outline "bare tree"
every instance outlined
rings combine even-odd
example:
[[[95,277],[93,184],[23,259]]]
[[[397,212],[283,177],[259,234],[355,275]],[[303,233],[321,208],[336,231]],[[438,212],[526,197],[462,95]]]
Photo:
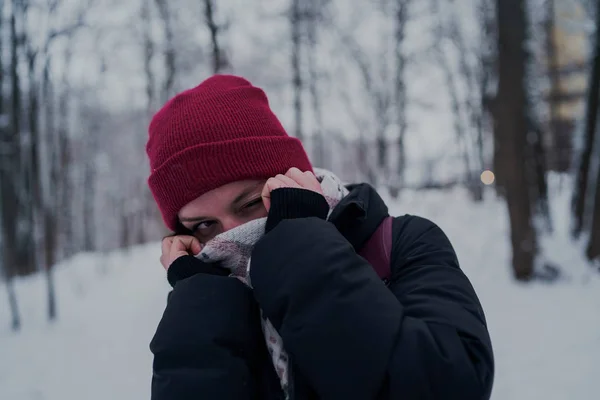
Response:
[[[591,261],[596,260],[596,261],[600,260],[600,171],[597,174],[595,185],[595,192],[593,204],[589,206],[592,208],[592,216],[589,240],[586,249],[586,258]],[[597,128],[596,135],[598,140],[600,140],[600,128]]]
[[[303,105],[302,100],[303,84],[301,64],[301,60],[302,38],[301,34],[302,30],[302,19],[301,0],[292,0],[289,14],[292,46],[291,53],[292,81],[294,94],[294,108],[295,130],[295,135],[298,139],[303,140]]]
[[[49,172],[45,177],[47,183],[45,193],[41,197],[43,202],[40,206],[40,211],[43,219],[41,224],[43,231],[43,258],[41,261],[46,278],[48,299],[48,315],[50,320],[56,319],[56,305],[53,272],[52,267],[56,260],[55,255],[56,250],[57,226],[56,220],[57,214],[55,185],[59,185],[60,166],[58,162],[58,147],[56,141],[55,111],[52,106],[53,102],[54,92],[50,76],[51,62],[51,57],[47,55],[43,70],[42,85],[42,97],[46,103],[45,112],[45,121],[47,137],[46,140],[46,150],[49,156],[47,167]]]
[[[600,140],[597,135],[597,127],[600,119],[599,115],[600,99],[600,53],[599,49],[600,45],[600,19],[599,5],[596,11],[597,16],[595,46],[593,56],[593,63],[590,72],[589,88],[587,96],[585,121],[584,128],[584,141],[576,176],[574,192],[572,200],[573,223],[572,230],[572,234],[576,238],[585,230],[585,221],[590,221],[592,218],[592,207],[594,195],[594,187],[589,183],[593,182],[592,161],[594,154],[594,146],[598,146],[596,142]]]
[[[10,111],[11,127],[15,139],[14,144],[15,158],[10,168],[13,181],[13,189],[15,193],[15,214],[11,217],[4,215],[4,221],[15,218],[14,230],[11,234],[15,236],[15,247],[5,251],[15,251],[14,260],[17,273],[24,275],[35,272],[36,268],[32,253],[29,248],[32,234],[31,207],[28,200],[28,189],[30,185],[30,177],[28,173],[29,165],[27,146],[30,139],[23,127],[25,121],[23,114],[25,100],[22,85],[23,78],[20,73],[21,53],[23,40],[24,26],[24,9],[27,3],[22,0],[11,0],[10,31],[10,52],[11,56],[10,69],[11,104]],[[12,195],[8,194],[9,200]]]
[[[60,240],[60,245],[62,252],[60,256],[64,258],[74,254],[75,250],[75,242],[73,236],[73,225],[70,220],[71,214],[73,190],[73,186],[70,178],[72,166],[72,144],[70,138],[69,124],[71,120],[70,103],[73,94],[70,82],[71,66],[73,55],[72,44],[73,35],[69,35],[67,45],[65,50],[63,63],[64,67],[60,85],[61,89],[58,98],[58,118],[57,125],[58,145],[57,149],[59,153],[57,161],[61,172],[58,177],[60,181],[57,190],[57,197],[56,201],[57,209],[57,225],[60,235],[56,235]]]
[[[140,12],[143,46],[143,61],[145,77],[145,87],[147,106],[149,113],[153,111],[156,106],[156,80],[152,66],[153,59],[155,51],[155,47],[151,32],[152,28],[151,9],[151,0],[142,0]],[[155,0],[159,3],[160,3],[160,0]]]
[[[165,103],[173,93],[176,75],[176,55],[174,39],[173,24],[169,7],[166,0],[155,0],[158,10],[160,18],[163,24],[165,37],[164,57],[166,76],[163,86],[161,98],[161,103]],[[213,41],[213,48],[215,45],[217,31],[214,32],[215,38],[213,38],[212,30],[213,18],[212,8],[209,13],[207,10],[207,20],[210,18],[209,26],[211,30],[211,37]],[[220,58],[220,51],[217,46],[217,52]],[[212,7],[212,5],[207,5],[207,7]],[[211,3],[211,1],[207,1],[206,3]],[[214,29],[219,29],[215,27]]]
[[[306,33],[305,59],[306,59],[308,71],[308,87],[311,100],[312,112],[314,120],[313,143],[313,153],[315,165],[322,167],[330,167],[324,163],[331,158],[326,156],[326,145],[322,111],[320,88],[320,73],[317,58],[319,38],[319,32],[322,26],[326,23],[326,19],[328,0],[312,0],[306,4],[304,14],[303,23]]]
[[[549,117],[548,132],[552,140],[552,147],[555,151],[559,150],[554,144],[556,141],[558,133],[560,129],[558,108],[559,104],[558,100],[561,91],[560,84],[559,62],[555,39],[556,26],[555,9],[555,0],[546,0],[546,20],[544,25],[545,31],[545,50],[547,61],[547,72],[550,85],[549,92],[548,111]],[[552,159],[551,164],[557,163],[559,161]],[[557,154],[550,154],[556,158]]]
[[[580,195],[587,210],[581,213],[584,221],[587,215],[591,216],[590,220],[590,236],[586,251],[586,255],[589,260],[600,260],[600,146],[600,36],[600,6],[596,6],[596,28],[595,47],[593,53],[593,62],[590,75],[590,86],[588,94],[586,121],[585,131],[586,135],[586,147],[583,154],[588,158],[587,165],[588,170],[582,178],[583,173],[581,167],[578,174],[578,187],[584,187]],[[585,183],[580,180],[592,176],[591,165],[591,157],[595,157],[596,171],[595,186],[593,183],[585,190]],[[586,202],[585,195],[586,190],[590,192],[589,197]],[[597,150],[591,150],[595,146]],[[584,160],[582,156],[582,165]]]
[[[56,115],[58,111],[54,86],[51,76],[52,60],[51,46],[56,39],[62,37],[71,37],[83,24],[83,15],[79,14],[72,25],[49,29],[40,48],[33,47],[27,32],[23,33],[29,69],[28,83],[29,87],[29,133],[31,137],[30,144],[31,188],[30,192],[33,218],[33,234],[35,246],[41,251],[35,252],[37,269],[44,272],[47,287],[48,320],[53,320],[57,317],[56,297],[53,273],[53,266],[58,261],[59,229],[59,200],[68,173],[63,162],[68,146],[66,123],[61,127],[57,122]],[[52,20],[58,13],[60,1],[48,2],[47,15]],[[42,60],[41,77],[37,74],[37,60]],[[25,18],[30,19],[29,8],[24,7]],[[43,133],[39,125],[39,119],[43,117]]]
[[[163,26],[165,37],[163,57],[165,70],[165,78],[160,90],[157,90],[158,83],[154,72],[153,65],[156,47],[152,33],[153,22],[151,8],[151,0],[142,0],[141,11],[143,54],[147,104],[146,113],[148,119],[156,110],[160,104],[164,104],[172,94],[176,75],[176,65],[173,30],[169,6],[165,0],[155,0],[159,16]],[[133,213],[127,208],[121,209],[128,214],[123,214],[122,221],[124,228],[122,232],[125,236],[120,240],[124,247],[131,243],[143,243],[146,239],[148,222],[153,216],[153,200],[142,178],[136,183],[139,187],[138,191],[142,200],[137,210]],[[137,142],[141,149],[144,145],[145,135],[139,135]],[[91,126],[95,130],[100,131],[100,127],[94,121]],[[135,239],[131,238],[132,233],[136,235]]]
[[[14,191],[9,189],[10,182],[8,173],[9,169],[9,161],[12,157],[11,153],[15,150],[12,142],[6,139],[10,139],[10,127],[5,102],[4,90],[0,90],[0,192],[3,194],[0,197],[0,228],[0,245],[3,255],[0,259],[0,270],[6,286],[8,299],[8,304],[11,317],[11,326],[14,331],[20,330],[21,320],[14,283],[11,265],[6,263],[11,261],[8,256],[12,255],[11,251],[7,251],[8,246],[5,242],[12,239],[6,236],[7,234],[12,235],[12,226],[4,222],[3,218],[6,214],[8,207],[4,204],[8,200],[14,202]],[[4,76],[4,35],[0,33],[0,88],[4,88],[5,77]],[[0,29],[4,27],[4,1],[0,0]],[[12,198],[8,197],[12,194]]]
[[[588,243],[586,249],[586,258],[591,261],[593,260],[600,261],[600,172],[597,170],[595,186],[589,189],[594,190],[594,198],[592,204],[589,206],[591,209],[590,213],[592,216],[590,223],[590,234]],[[596,140],[600,142],[600,128],[596,127]]]
[[[484,117],[484,109],[481,103],[481,89],[477,87],[479,85],[477,68],[482,68],[482,66],[469,63],[469,58],[476,58],[481,59],[482,55],[467,46],[460,27],[459,18],[454,11],[450,12],[441,12],[439,0],[432,0],[433,11],[439,18],[437,33],[433,48],[436,61],[442,70],[450,98],[450,105],[453,112],[454,126],[454,132],[460,147],[465,170],[465,181],[475,201],[480,201],[484,197],[481,183],[476,172],[483,170],[483,165],[477,163],[484,157],[476,155],[478,147],[482,151],[482,144],[476,143],[482,140],[482,121]],[[446,50],[448,45],[461,55],[458,59],[457,65],[453,65]],[[460,91],[461,82],[466,89],[462,96]],[[451,0],[451,4],[455,6],[454,1]]]
[[[392,121],[392,108],[394,104],[395,88],[390,82],[394,73],[385,62],[385,57],[377,57],[374,62],[352,36],[340,32],[340,41],[345,50],[357,67],[368,102],[370,111],[373,117],[374,128],[369,127],[368,132],[373,131],[376,143],[376,161],[377,171],[368,166],[368,160],[364,160],[368,182],[375,184],[388,179],[390,170],[387,154],[388,147],[385,135]],[[361,138],[358,144],[360,148],[359,152],[360,158],[368,157],[368,142],[364,136],[364,132],[361,132]]]
[[[370,161],[369,152],[369,143],[367,140],[365,132],[368,132],[370,123],[363,118],[356,112],[349,95],[345,90],[340,93],[342,100],[346,107],[348,115],[352,118],[358,132],[358,139],[353,143],[344,143],[345,147],[354,150],[355,158],[356,162],[352,156],[347,159],[351,162],[345,165],[346,168],[355,164],[353,181],[362,181],[375,182],[375,169]],[[344,41],[349,40],[348,38],[343,38]]]
[[[396,188],[392,188],[392,194],[397,194],[397,188],[402,187],[404,183],[404,174],[406,166],[405,137],[407,129],[407,116],[406,112],[407,104],[407,90],[405,82],[405,71],[408,59],[405,55],[405,33],[408,20],[410,0],[396,0],[395,5],[394,20],[395,18],[394,41],[395,69],[394,90],[396,117],[396,122],[398,129],[397,150],[398,161],[396,173],[397,177]]]
[[[479,32],[481,32],[481,39],[477,51],[479,55],[479,63],[478,74],[476,79],[479,87],[478,99],[481,109],[481,116],[475,123],[477,134],[476,144],[477,154],[481,168],[487,168],[487,163],[485,157],[485,146],[484,131],[491,130],[493,123],[491,113],[492,97],[492,93],[495,89],[493,84],[497,75],[497,24],[495,12],[495,5],[493,0],[480,0],[477,14],[479,21]]]
[[[12,317],[12,330],[19,330],[21,324],[16,295],[13,283],[13,278],[19,271],[20,262],[17,249],[19,236],[17,231],[19,222],[18,218],[20,206],[20,190],[22,192],[21,157],[20,122],[21,96],[20,79],[18,66],[19,60],[18,52],[19,46],[18,39],[16,9],[19,5],[17,1],[12,0],[10,6],[11,13],[8,17],[9,29],[9,37],[8,44],[10,57],[8,61],[8,76],[10,88],[9,96],[5,99],[3,90],[0,94],[0,114],[2,118],[0,129],[0,190],[1,194],[0,199],[1,229],[0,242],[2,246],[2,268],[7,285],[8,299]],[[2,62],[0,73],[3,85],[5,81],[4,68],[4,62]],[[3,1],[0,15],[4,17],[4,4]],[[7,54],[3,51],[0,55],[0,59],[4,61],[2,55]],[[5,22],[6,18],[0,18],[1,22]]]
[[[496,0],[496,7],[498,26],[498,91],[494,106],[494,114],[495,124],[494,131],[496,150],[495,155],[496,175],[500,177],[503,192],[507,202],[509,215],[512,249],[512,260],[514,275],[518,280],[528,280],[534,276],[534,264],[537,252],[536,232],[533,221],[532,200],[529,177],[534,174],[530,171],[534,168],[528,156],[529,145],[527,138],[529,130],[528,115],[528,103],[526,84],[527,53],[525,44],[527,36],[527,20],[525,0]]]
[[[205,21],[211,37],[212,57],[212,69],[214,74],[219,73],[229,66],[219,40],[221,29],[223,28],[216,23],[215,12],[216,4],[214,0],[204,0],[204,11]]]

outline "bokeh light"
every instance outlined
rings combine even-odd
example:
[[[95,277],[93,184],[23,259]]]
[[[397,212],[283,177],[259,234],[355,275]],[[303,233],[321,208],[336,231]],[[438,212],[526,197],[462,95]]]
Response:
[[[495,176],[493,172],[489,170],[486,170],[481,173],[481,179],[482,183],[486,185],[490,185],[494,183],[495,179]]]

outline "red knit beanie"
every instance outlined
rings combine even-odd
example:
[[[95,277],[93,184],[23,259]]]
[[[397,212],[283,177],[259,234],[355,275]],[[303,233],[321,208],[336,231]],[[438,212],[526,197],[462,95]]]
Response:
[[[154,116],[149,127],[149,138],[146,148],[150,163],[151,171],[148,184],[167,227],[174,231],[178,220],[177,214],[183,206],[205,193],[228,183],[249,179],[266,179],[295,167],[303,171],[313,170],[300,141],[288,135],[270,108],[265,93],[244,78],[228,75],[215,75],[196,87],[180,93],[166,103]]]

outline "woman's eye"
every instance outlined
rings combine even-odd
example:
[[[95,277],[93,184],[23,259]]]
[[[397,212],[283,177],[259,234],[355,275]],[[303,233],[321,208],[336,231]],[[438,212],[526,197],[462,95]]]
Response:
[[[244,206],[243,208],[246,209],[252,208],[258,205],[263,203],[262,198],[263,197],[260,197],[256,199],[252,201],[251,201],[245,205]]]
[[[213,221],[204,221],[197,224],[192,228],[192,232],[197,232],[201,230],[205,230],[210,228],[216,223]]]

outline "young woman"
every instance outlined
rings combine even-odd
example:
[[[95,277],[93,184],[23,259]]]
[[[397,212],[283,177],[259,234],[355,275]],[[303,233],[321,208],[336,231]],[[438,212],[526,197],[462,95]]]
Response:
[[[221,399],[486,399],[490,397],[494,368],[492,349],[484,316],[474,289],[461,269],[449,240],[438,226],[426,219],[409,215],[393,218],[390,282],[383,282],[366,259],[357,254],[389,214],[386,206],[374,189],[365,183],[345,187],[331,172],[313,169],[299,140],[288,136],[269,106],[265,93],[240,76],[217,75],[174,97],[152,118],[147,147],[151,170],[148,183],[166,224],[176,234],[163,240],[161,260],[173,289],[151,345],[153,356],[152,400]]]

